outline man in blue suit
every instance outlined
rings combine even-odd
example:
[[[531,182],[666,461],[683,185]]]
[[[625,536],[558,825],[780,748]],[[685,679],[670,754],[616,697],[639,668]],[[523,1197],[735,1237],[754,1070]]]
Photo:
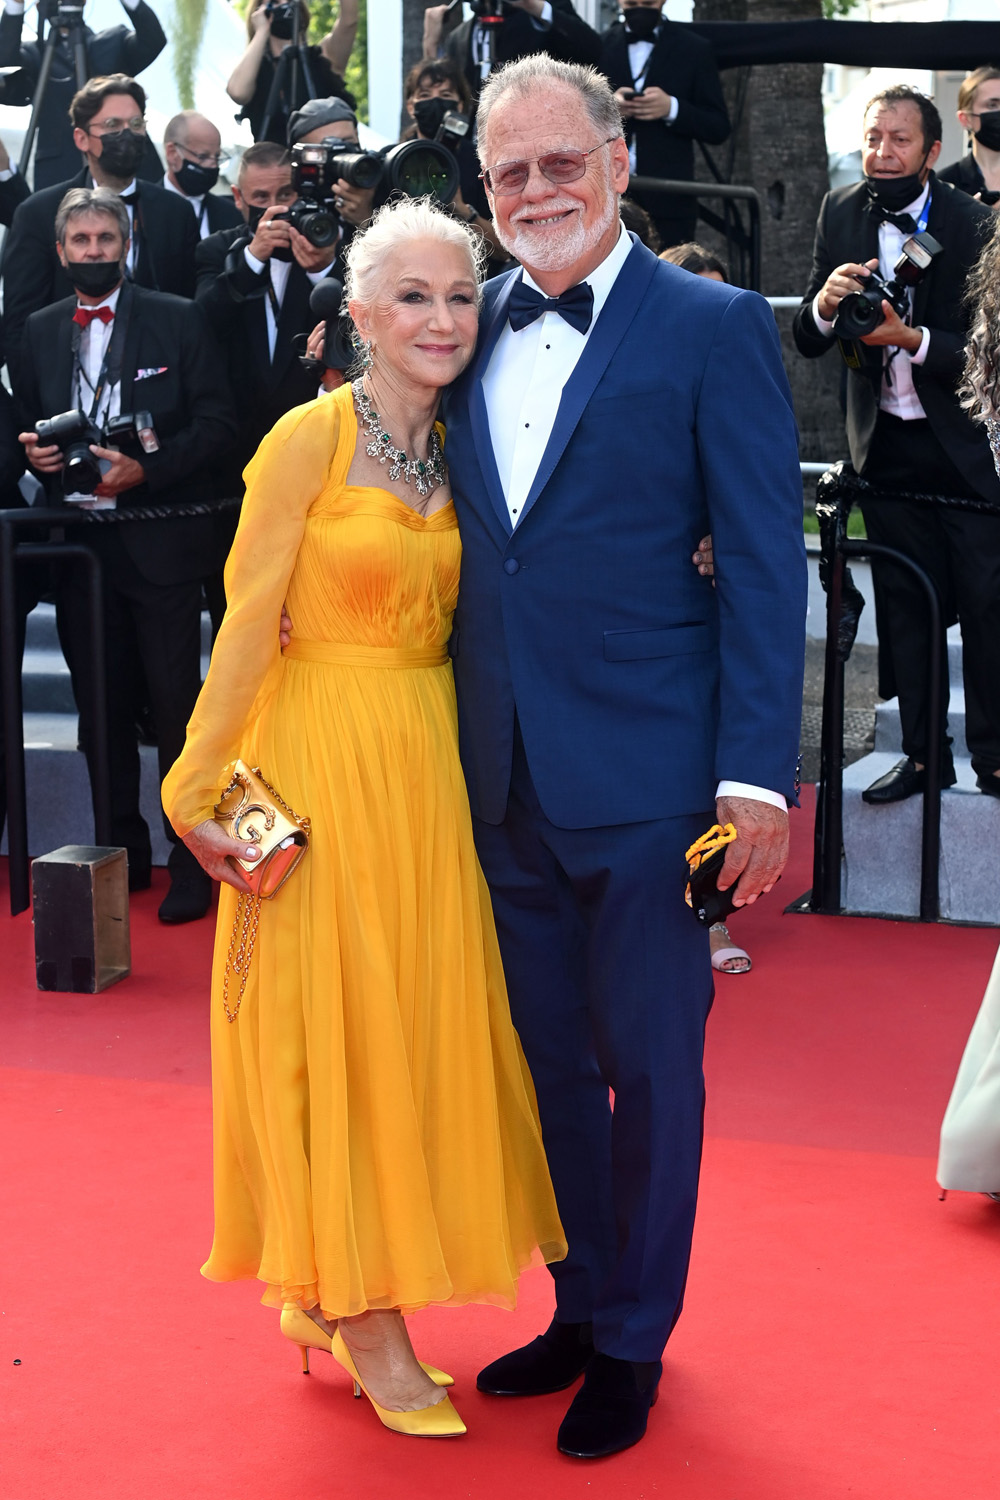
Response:
[[[613,94],[597,73],[536,55],[494,72],[479,102],[479,149],[498,234],[524,268],[487,285],[477,356],[448,399],[447,456],[463,541],[462,582],[452,641],[463,757],[481,861],[491,888],[514,1020],[534,1076],[547,1151],[570,1251],[555,1267],[556,1317],[544,1335],[480,1372],[479,1389],[503,1396],[563,1390],[585,1375],[559,1431],[559,1449],[580,1458],[610,1454],[641,1439],[661,1374],[661,1353],[681,1309],[693,1227],[702,1139],[704,1027],[713,994],[707,937],[684,904],[685,849],[717,818],[737,825],[720,885],[736,885],[740,905],[771,889],[787,857],[787,800],[794,796],[803,666],[806,584],[796,432],[772,314],[761,298],[662,264],[621,228],[616,201],[628,184],[628,154]],[[717,589],[691,565],[691,552],[712,532]]]

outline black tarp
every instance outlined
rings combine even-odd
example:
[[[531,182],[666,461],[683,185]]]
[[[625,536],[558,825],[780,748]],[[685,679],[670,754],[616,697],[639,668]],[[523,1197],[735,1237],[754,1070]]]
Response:
[[[1000,22],[949,21],[945,22],[864,22],[810,20],[786,22],[741,22],[691,23],[691,29],[711,42],[719,69],[767,64],[817,62],[852,66],[964,71],[984,65],[1000,65]]]

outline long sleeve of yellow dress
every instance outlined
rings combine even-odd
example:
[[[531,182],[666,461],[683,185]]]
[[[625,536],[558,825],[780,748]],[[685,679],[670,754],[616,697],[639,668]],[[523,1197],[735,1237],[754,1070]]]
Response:
[[[162,784],[162,803],[173,827],[182,836],[212,815],[231,765],[238,756],[245,726],[276,688],[282,667],[278,633],[281,608],[302,540],[308,511],[326,484],[340,435],[340,407],[331,399],[322,399],[288,412],[274,427],[245,471],[246,492],[237,533],[225,571],[227,611],[213,650],[209,672],[188,726],[185,748]]]

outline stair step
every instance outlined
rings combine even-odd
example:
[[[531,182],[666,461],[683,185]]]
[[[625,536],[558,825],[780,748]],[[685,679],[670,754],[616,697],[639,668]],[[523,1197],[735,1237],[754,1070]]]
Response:
[[[844,859],[841,897],[845,910],[861,914],[906,917],[919,916],[920,853],[923,798],[919,795],[889,806],[871,807],[861,801],[861,792],[895,763],[899,751],[876,751],[844,769],[843,800]],[[979,792],[970,761],[957,758],[957,787],[942,792],[940,879],[941,916],[948,920],[1000,926],[1000,885],[996,878],[997,851],[1000,846],[1000,800]]]
[[[902,752],[901,726],[898,699],[893,699],[876,706],[874,750],[894,753],[897,760]],[[955,757],[969,757],[965,734],[965,696],[963,687],[959,685],[951,688],[949,699],[948,718],[948,730],[953,742],[952,752]]]

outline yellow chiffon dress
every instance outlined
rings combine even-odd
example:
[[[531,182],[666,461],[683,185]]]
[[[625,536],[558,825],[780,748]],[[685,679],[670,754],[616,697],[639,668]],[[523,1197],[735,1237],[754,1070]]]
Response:
[[[250,975],[235,1024],[225,1018],[221,990],[238,894],[221,886],[211,1005],[214,1124],[215,1238],[203,1274],[216,1281],[259,1277],[269,1306],[293,1302],[335,1318],[378,1308],[481,1302],[513,1306],[519,1271],[533,1259],[560,1260],[566,1249],[543,1151],[532,1082],[511,1021],[487,888],[476,858],[458,750],[454,685],[446,648],[458,586],[461,546],[451,503],[425,519],[388,490],[345,483],[358,435],[349,385],[285,416],[266,439],[246,472],[247,494],[225,578],[229,605],[180,758],[162,786],[166,812],[181,835],[211,815],[237,756],[254,765],[313,829],[308,854],[272,900],[263,902]],[[280,653],[277,620],[284,600],[295,625],[292,647]]]

